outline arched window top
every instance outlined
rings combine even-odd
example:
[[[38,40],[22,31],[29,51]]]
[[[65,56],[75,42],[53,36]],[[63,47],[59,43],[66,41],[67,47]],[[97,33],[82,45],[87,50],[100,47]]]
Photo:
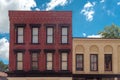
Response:
[[[81,45],[77,45],[75,49],[75,52],[84,52],[84,47]]]
[[[90,52],[99,52],[99,50],[98,46],[94,45],[93,45],[91,46],[90,47]]]
[[[112,46],[108,45],[107,44],[104,48],[104,52],[106,53],[111,52],[112,54],[113,50]]]

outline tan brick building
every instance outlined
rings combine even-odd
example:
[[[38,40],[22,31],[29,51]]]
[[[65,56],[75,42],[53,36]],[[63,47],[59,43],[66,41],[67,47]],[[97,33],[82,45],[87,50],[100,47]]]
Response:
[[[120,72],[120,57],[119,59],[120,55],[120,39],[96,39],[90,38],[92,39],[88,38],[73,38],[73,80],[118,80],[119,78],[118,79]]]

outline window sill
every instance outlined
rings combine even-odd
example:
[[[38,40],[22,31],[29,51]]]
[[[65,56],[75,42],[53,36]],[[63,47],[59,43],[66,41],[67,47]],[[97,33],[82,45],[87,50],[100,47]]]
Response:
[[[62,45],[69,45],[69,43],[59,43]]]
[[[29,43],[32,45],[39,45],[41,43]]]
[[[17,45],[25,45],[25,43],[14,43]]]

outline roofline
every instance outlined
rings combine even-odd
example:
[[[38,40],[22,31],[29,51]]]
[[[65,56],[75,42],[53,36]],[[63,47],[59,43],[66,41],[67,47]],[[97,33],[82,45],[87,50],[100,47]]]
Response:
[[[44,11],[35,11],[23,10],[9,10],[9,12],[13,12],[11,11],[16,12],[73,12],[70,10],[56,10]]]
[[[74,39],[105,39],[103,40],[107,39],[108,41],[108,39],[115,40],[120,40],[120,38],[93,38],[81,37],[71,37]]]

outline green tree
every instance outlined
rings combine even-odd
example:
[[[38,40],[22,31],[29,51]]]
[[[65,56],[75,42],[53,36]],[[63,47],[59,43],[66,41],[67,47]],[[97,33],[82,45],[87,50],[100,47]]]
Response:
[[[109,26],[106,26],[103,31],[99,32],[100,36],[101,34],[103,38],[120,38],[120,29],[117,25],[113,24]]]
[[[8,65],[3,63],[3,61],[0,61],[0,71],[7,71],[8,69]]]

